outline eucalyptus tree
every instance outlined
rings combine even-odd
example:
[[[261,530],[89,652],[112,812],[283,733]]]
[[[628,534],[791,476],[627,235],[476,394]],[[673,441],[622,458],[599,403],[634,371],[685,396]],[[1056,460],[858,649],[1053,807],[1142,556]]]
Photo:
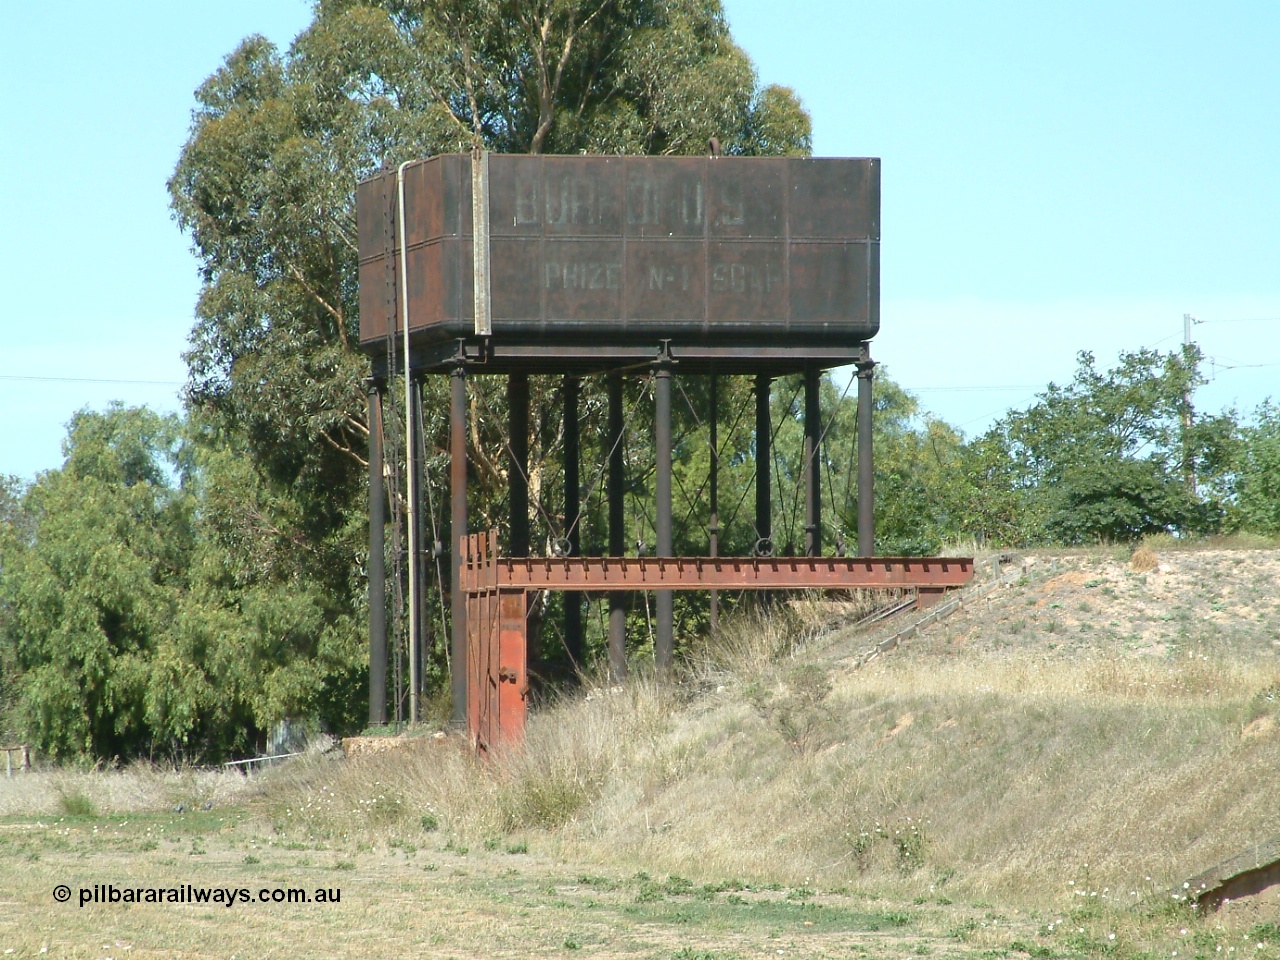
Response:
[[[1122,352],[1116,366],[1104,372],[1097,369],[1092,353],[1080,352],[1073,380],[1064,386],[1051,383],[1034,404],[1001,419],[981,441],[988,451],[997,450],[1008,461],[991,476],[1009,485],[991,490],[996,499],[1019,499],[1031,514],[1021,526],[1024,540],[1075,543],[1100,540],[1130,540],[1152,532],[1206,533],[1219,528],[1230,493],[1230,466],[1238,432],[1233,414],[1198,414],[1189,402],[1194,388],[1204,381],[1199,373],[1200,354],[1193,345],[1168,354],[1148,349]]]
[[[312,22],[285,52],[258,36],[245,39],[197,90],[190,134],[169,184],[175,218],[191,239],[203,279],[187,358],[192,411],[212,442],[243,453],[251,467],[237,481],[244,492],[239,531],[223,530],[223,540],[251,553],[253,540],[293,543],[263,577],[285,589],[292,583],[316,584],[328,599],[328,617],[353,632],[337,646],[354,651],[361,600],[363,481],[368,434],[362,381],[370,368],[358,345],[354,185],[377,170],[413,158],[480,147],[501,152],[697,154],[715,137],[726,154],[804,155],[810,148],[809,118],[790,89],[759,85],[751,61],[733,41],[718,0],[379,0],[319,0]],[[480,383],[475,390],[469,456],[475,471],[476,508],[486,521],[495,517],[503,479],[501,395]],[[552,386],[535,386],[534,449],[555,448]],[[433,411],[444,404],[439,385],[428,382],[428,464],[443,462],[446,446]],[[356,681],[342,668],[351,696],[358,699]]]

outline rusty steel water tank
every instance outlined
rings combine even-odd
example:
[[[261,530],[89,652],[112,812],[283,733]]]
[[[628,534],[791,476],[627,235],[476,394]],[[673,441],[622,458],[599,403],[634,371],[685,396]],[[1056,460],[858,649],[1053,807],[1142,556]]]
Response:
[[[473,264],[488,272],[488,309],[493,339],[525,344],[647,345],[660,341],[746,347],[784,342],[794,348],[857,344],[873,338],[879,325],[880,160],[876,159],[703,158],[487,155],[480,196],[487,199],[488,255],[473,252],[473,157],[446,154],[410,164],[404,169],[405,255],[410,334],[416,346],[476,336]],[[391,168],[360,184],[357,192],[361,341],[372,352],[400,330],[401,264],[397,170]]]

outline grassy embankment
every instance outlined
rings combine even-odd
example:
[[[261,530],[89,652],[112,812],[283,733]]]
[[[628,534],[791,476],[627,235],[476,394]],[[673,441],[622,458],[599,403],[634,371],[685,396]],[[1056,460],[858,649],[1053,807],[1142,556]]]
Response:
[[[1031,577],[998,590],[862,670],[851,666],[875,638],[835,634],[796,644],[798,617],[741,622],[716,645],[695,653],[683,683],[672,687],[636,679],[619,689],[597,687],[543,712],[530,725],[526,749],[496,764],[476,764],[463,751],[424,738],[417,748],[351,763],[319,761],[276,771],[224,797],[227,779],[188,774],[186,781],[144,774],[130,788],[150,790],[152,800],[94,795],[122,779],[66,775],[41,796],[16,800],[11,791],[0,808],[14,814],[63,810],[81,818],[66,822],[95,869],[106,852],[89,832],[89,814],[215,799],[214,811],[227,810],[207,841],[183,840],[167,864],[152,862],[170,841],[134,837],[120,842],[159,872],[197,868],[198,856],[183,845],[225,848],[219,870],[256,875],[329,870],[328,879],[371,891],[401,889],[458,914],[440,949],[518,951],[503,931],[524,931],[527,954],[578,949],[640,956],[752,956],[780,935],[808,955],[844,956],[852,943],[888,956],[905,952],[1256,957],[1280,950],[1271,902],[1230,905],[1224,912],[1198,920],[1174,904],[1167,891],[1181,880],[1280,831],[1273,773],[1280,762],[1280,553],[1274,551],[1162,551],[1157,568],[1135,571],[1126,558],[1103,551],[1062,559],[1047,575],[1043,558],[1031,558]],[[55,829],[0,834],[40,858],[58,852]],[[47,882],[38,861],[26,861],[26,875]],[[460,886],[472,904],[452,904]],[[445,884],[440,870],[464,873]]]

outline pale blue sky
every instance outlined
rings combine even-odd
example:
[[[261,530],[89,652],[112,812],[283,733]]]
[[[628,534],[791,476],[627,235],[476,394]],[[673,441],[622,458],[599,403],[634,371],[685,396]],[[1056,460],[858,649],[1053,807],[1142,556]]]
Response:
[[[816,155],[883,157],[883,326],[873,352],[930,410],[974,434],[1010,406],[1025,405],[1048,381],[1069,379],[1078,349],[1092,349],[1104,365],[1122,349],[1178,344],[1184,312],[1204,321],[1193,328],[1216,377],[1196,395],[1200,408],[1251,407],[1280,392],[1280,281],[1280,5],[1267,2],[858,2],[726,0],[735,37],[754,59],[764,80],[795,87],[813,116]],[[310,3],[284,0],[34,4],[0,0],[0,472],[27,476],[59,464],[64,424],[75,410],[116,399],[174,410],[197,287],[195,262],[169,215],[164,185],[187,133],[193,90],[248,33],[262,33],[284,47],[310,18]]]

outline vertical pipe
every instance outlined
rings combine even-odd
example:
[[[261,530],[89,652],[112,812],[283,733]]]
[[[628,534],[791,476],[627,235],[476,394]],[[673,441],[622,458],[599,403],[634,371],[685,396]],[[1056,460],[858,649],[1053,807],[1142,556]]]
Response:
[[[366,382],[368,406],[369,446],[369,504],[370,544],[368,566],[369,636],[370,650],[369,693],[369,725],[382,725],[386,723],[386,678],[388,661],[387,652],[385,575],[385,503],[382,442],[382,399],[380,386],[372,378]]]
[[[410,723],[419,722],[424,656],[424,601],[427,583],[426,568],[422,561],[423,545],[426,541],[424,511],[421,504],[424,475],[424,454],[421,379],[414,378],[409,413],[413,446],[408,452],[408,468],[412,474],[408,492],[412,499],[409,516],[412,525],[410,547],[413,552],[410,565],[410,604],[411,616],[409,625],[410,649]]]
[[[529,394],[528,373],[514,372],[508,375],[508,412],[509,460],[508,469],[510,514],[509,555],[515,557],[528,556],[530,536],[528,474]]]
[[[665,348],[662,356],[656,364],[655,405],[656,489],[656,555],[660,557],[673,557],[671,392],[672,388],[672,372]],[[655,664],[660,674],[669,674],[673,663],[674,621],[673,591],[660,589],[655,595],[656,609]]]
[[[400,164],[397,173],[400,293],[404,363],[406,489],[408,557],[408,639],[410,662],[410,722],[416,722],[418,714],[417,701],[416,665],[418,660],[418,613],[419,601],[417,569],[418,549],[416,514],[418,506],[415,471],[413,467],[414,455],[413,377],[411,371],[410,313],[408,291],[407,242],[404,169],[410,161]]]
[[[606,380],[608,411],[607,437],[609,446],[607,488],[609,556],[620,557],[625,553],[625,491],[623,437],[624,423],[622,377],[616,373],[610,373]],[[624,593],[615,591],[609,594],[609,669],[613,681],[621,681],[626,675],[625,628],[626,614]]]
[[[868,347],[865,360],[857,364],[858,390],[857,425],[858,449],[858,556],[874,556],[874,493],[873,488],[874,472],[872,438],[872,392],[874,363],[871,359]]]
[[[820,372],[816,366],[807,366],[804,372],[804,454],[805,488],[805,555],[811,557],[820,556],[822,552],[821,533],[821,506],[820,483],[821,451]]]
[[[771,541],[772,534],[771,525],[771,461],[770,378],[762,373],[755,378],[756,406],[756,532],[760,541]]]
[[[579,402],[580,382],[576,376],[569,374],[564,377],[562,390],[564,426],[564,484],[566,536],[569,556],[581,556],[580,532],[580,499]],[[584,666],[585,652],[580,592],[566,591],[563,596],[566,649],[575,668],[580,669]]]
[[[719,538],[718,489],[719,485],[718,470],[719,465],[718,426],[718,375],[713,371],[710,376],[709,393],[709,442],[710,446],[709,479],[709,556],[716,558],[719,554]],[[718,633],[719,619],[718,591],[712,590],[710,594],[709,626],[712,637]]]
[[[452,707],[451,722],[457,727],[465,726],[467,715],[467,665],[466,606],[461,587],[461,569],[464,539],[467,534],[466,390],[466,371],[462,362],[458,362],[451,372],[450,416],[451,560],[451,679]]]

